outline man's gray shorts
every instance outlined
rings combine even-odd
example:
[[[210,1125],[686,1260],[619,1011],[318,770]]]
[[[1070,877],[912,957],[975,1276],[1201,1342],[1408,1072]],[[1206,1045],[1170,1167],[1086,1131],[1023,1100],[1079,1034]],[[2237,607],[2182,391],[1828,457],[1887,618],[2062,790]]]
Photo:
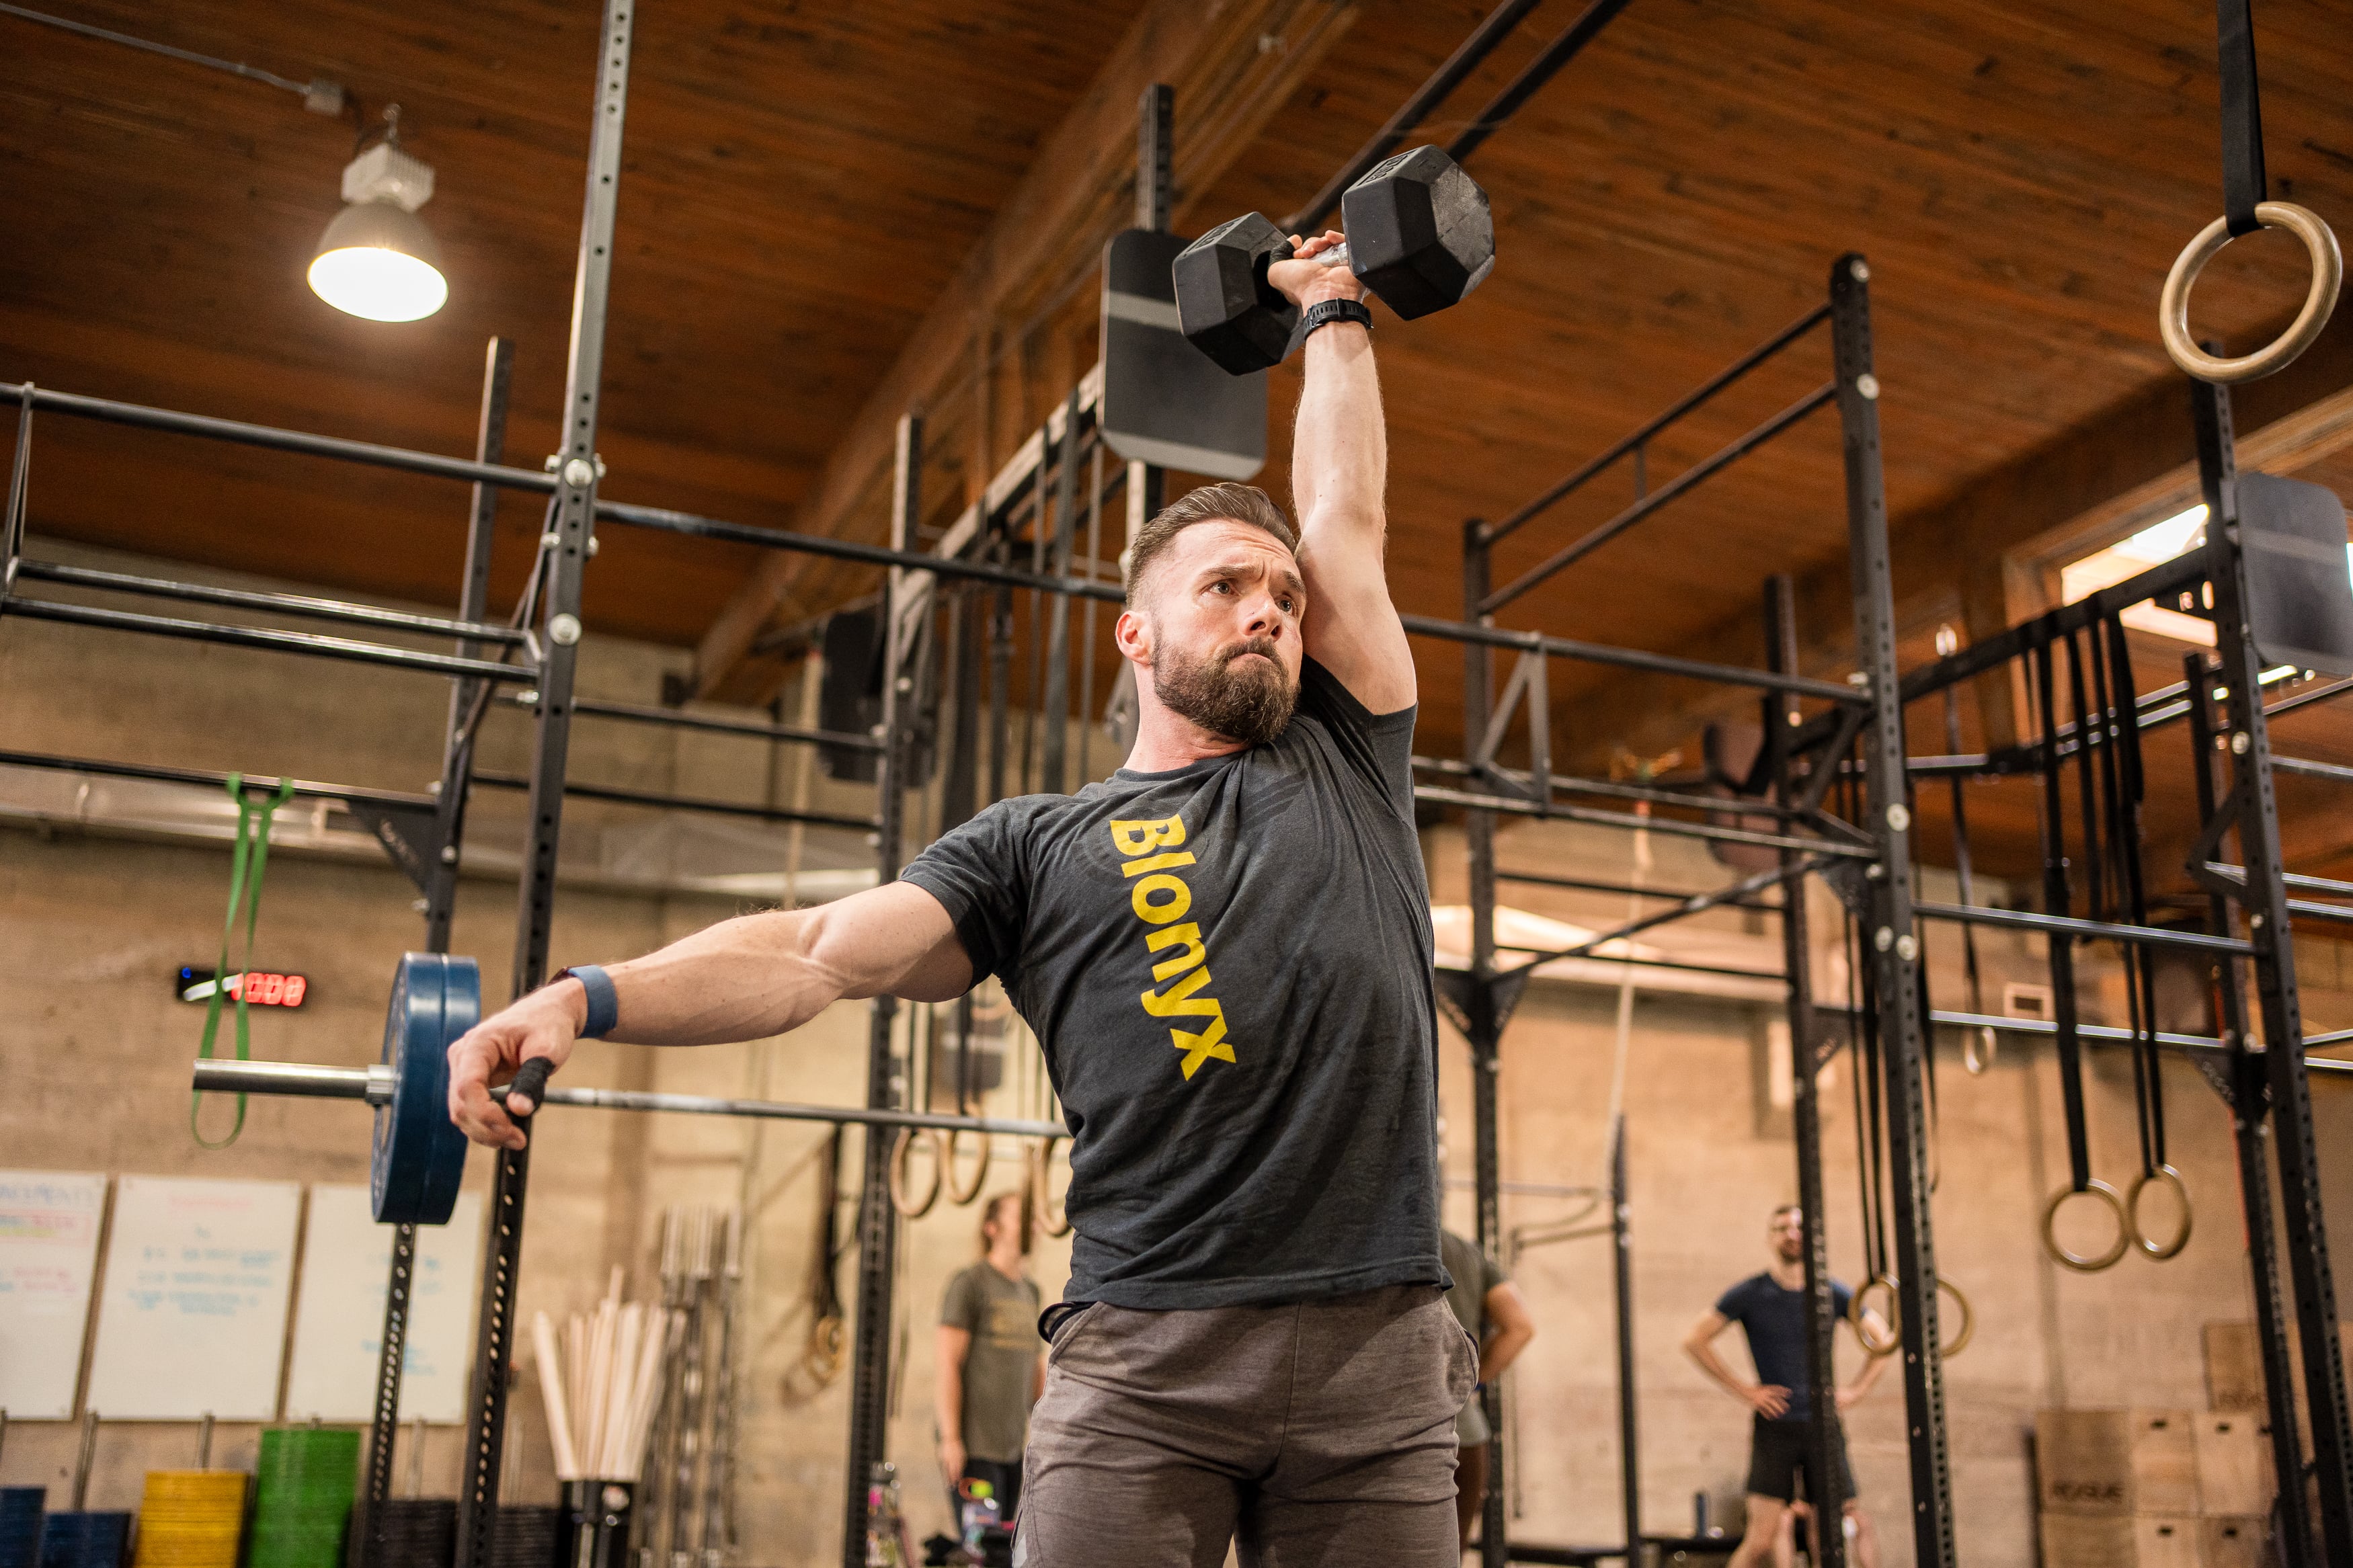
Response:
[[[1295,1305],[1145,1311],[1095,1302],[1061,1324],[1050,1351],[1046,1389],[1032,1413],[1014,1562],[1020,1568],[1221,1568],[1232,1541],[1247,1568],[1380,1562],[1390,1568],[1452,1568],[1459,1559],[1454,1508],[1455,1415],[1474,1385],[1476,1352],[1435,1286],[1409,1286]]]

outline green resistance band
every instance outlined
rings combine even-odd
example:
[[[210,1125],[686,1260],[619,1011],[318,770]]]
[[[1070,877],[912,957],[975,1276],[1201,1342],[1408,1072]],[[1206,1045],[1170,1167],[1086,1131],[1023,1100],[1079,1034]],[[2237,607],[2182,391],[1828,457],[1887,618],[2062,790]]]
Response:
[[[231,773],[224,786],[237,805],[238,816],[232,861],[231,881],[219,956],[199,1051],[199,1058],[210,1060],[223,1010],[223,997],[229,979],[228,954],[241,904],[246,915],[245,955],[240,976],[250,972],[255,931],[274,814],[293,795],[294,780],[282,778],[274,795],[258,799],[247,795],[242,774]],[[207,1150],[227,1147],[239,1136],[247,1111],[247,1095],[237,1094],[236,1120],[225,1139],[207,1140],[196,1126],[203,1091],[191,1095],[191,1131],[196,1142]],[[250,1060],[247,989],[241,982],[236,989],[236,1055],[239,1061]]]

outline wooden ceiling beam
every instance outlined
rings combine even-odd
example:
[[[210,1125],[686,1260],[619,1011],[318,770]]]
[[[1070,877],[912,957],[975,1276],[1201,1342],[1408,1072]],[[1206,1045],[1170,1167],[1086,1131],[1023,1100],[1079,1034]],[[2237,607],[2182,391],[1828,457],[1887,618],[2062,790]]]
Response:
[[[1356,16],[1353,0],[1155,0],[1130,29],[1070,113],[1044,140],[1035,160],[827,458],[794,520],[794,531],[826,536],[881,534],[884,519],[881,499],[899,416],[934,403],[974,370],[976,323],[1022,321],[1047,310],[1093,266],[1109,237],[1132,221],[1136,103],[1146,86],[1164,81],[1175,88],[1176,209],[1213,183],[1251,142]],[[720,612],[696,648],[694,695],[708,698],[723,688],[814,559],[770,552]],[[889,237],[892,243],[923,243],[914,237]]]
[[[2060,565],[2196,501],[2195,446],[2187,382],[2169,374],[1949,495],[1898,516],[1890,529],[1899,637],[1926,638],[1943,621],[1957,624],[1965,640],[1981,639],[2049,606],[2046,588]],[[2272,378],[2234,389],[2234,411],[2243,467],[2289,472],[2353,441],[2353,310],[2346,310],[2296,363]],[[1644,676],[1617,679],[1560,705],[1560,728],[1589,763],[1602,742],[1648,755],[1682,742],[1706,721],[1755,715],[1752,697]],[[1852,613],[1844,553],[1796,577],[1804,672],[1835,679],[1852,665]],[[1667,651],[1726,663],[1761,664],[1765,640],[1760,607],[1726,619],[1698,642]],[[2010,721],[2006,687],[1989,678],[1977,690],[1981,717],[2000,742]],[[1891,418],[1889,466],[1903,462],[1899,421]],[[1573,625],[1544,628],[1576,637]],[[1887,398],[1900,409],[1900,385]]]

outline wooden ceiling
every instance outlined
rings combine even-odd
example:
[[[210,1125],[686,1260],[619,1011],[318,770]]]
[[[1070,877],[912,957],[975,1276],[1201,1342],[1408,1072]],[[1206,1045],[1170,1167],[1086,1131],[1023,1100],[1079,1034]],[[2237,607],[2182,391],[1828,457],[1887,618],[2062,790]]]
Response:
[[[1896,558],[1937,565],[1905,614],[1914,635],[1955,612],[1961,566],[2010,551],[1988,488],[2070,440],[2132,453],[2144,403],[2181,396],[2154,331],[2157,292],[2173,254],[2220,209],[2211,8],[2180,0],[1637,0],[1472,162],[1494,200],[1502,264],[1463,308],[1379,333],[1392,430],[1392,579],[1407,609],[1459,615],[1461,520],[1503,514],[1820,300],[1831,259],[1851,248],[1870,256]],[[343,79],[374,110],[397,100],[411,149],[438,170],[427,219],[447,251],[452,303],[427,322],[385,326],[338,316],[301,282],[352,136],[282,92],[1,16],[0,140],[16,242],[0,250],[0,378],[446,451],[470,449],[483,340],[497,332],[519,343],[510,459],[530,467],[554,446],[597,11],[593,0],[480,5],[55,0],[62,13],[291,76]],[[611,496],[784,528],[994,216],[1148,9],[1039,0],[851,5],[845,0],[649,0],[637,23],[601,439]],[[435,483],[44,417],[31,512],[38,532],[448,604],[460,552],[462,497]],[[1836,587],[1845,548],[1834,415],[1825,414],[1506,611],[1504,623],[1635,647],[1749,658],[1759,580],[1776,570]],[[1414,0],[1315,0],[1246,46],[1271,54],[1314,41],[1277,112],[1178,205],[1188,231],[1248,208],[1284,212],[1322,182],[1459,42],[1486,6]],[[2263,0],[2256,15],[2274,190],[2353,226],[2353,32],[2327,0]],[[938,499],[954,507],[1092,358],[1092,284],[1016,319],[971,324],[989,361],[934,399]],[[754,552],[611,529],[586,589],[590,626],[691,647],[743,587]],[[2232,247],[2199,291],[2200,330],[2244,342],[2299,300],[2304,265],[2292,242],[2266,235]],[[1653,448],[1654,484],[1827,376],[1827,339],[1817,337]],[[1590,672],[1560,685],[1562,719],[1591,749],[1638,702],[1651,741],[1699,694]],[[1423,129],[1448,139],[1577,8],[1549,0]],[[1504,579],[1624,503],[1621,474],[1513,539],[1496,562]],[[1424,750],[1460,744],[1459,664],[1436,647],[1426,662]],[[497,591],[514,591],[537,520],[523,499],[510,503]],[[783,620],[869,585],[834,571],[802,583],[775,612]],[[1269,487],[1285,484],[1290,372],[1278,373]],[[1845,622],[1810,600],[1810,647],[1832,669]],[[880,537],[883,492],[869,484],[842,530]],[[1197,6],[1208,29],[1242,0]]]

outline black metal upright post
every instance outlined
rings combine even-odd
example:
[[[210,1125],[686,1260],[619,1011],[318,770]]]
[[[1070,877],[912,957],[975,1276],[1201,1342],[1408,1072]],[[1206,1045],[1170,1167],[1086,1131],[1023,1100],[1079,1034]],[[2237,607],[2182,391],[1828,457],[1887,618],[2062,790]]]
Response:
[[[1135,192],[1135,227],[1166,233],[1173,224],[1173,88],[1157,82],[1144,89],[1138,107],[1138,151]],[[1126,485],[1127,540],[1132,542],[1138,529],[1162,508],[1165,497],[1165,469],[1143,461],[1129,461]]]
[[[1042,791],[1060,795],[1070,787],[1066,762],[1071,680],[1071,599],[1069,594],[1055,594],[1050,604],[1043,704]],[[1064,405],[1064,435],[1060,445],[1052,531],[1046,569],[1055,578],[1070,575],[1077,510],[1080,405],[1078,390],[1073,386]],[[1043,473],[1036,483],[1042,493]]]
[[[1828,1266],[1819,1084],[1822,1055],[1812,993],[1806,871],[1798,851],[1782,850],[1781,922],[1792,1077],[1792,1115],[1799,1203],[1804,1231],[1810,1431],[1810,1487],[1815,1510],[1812,1553],[1813,1568],[1844,1568],[1841,1484],[1842,1422],[1835,1402],[1834,1335],[1837,1318]],[[1768,668],[1781,675],[1799,672],[1793,584],[1787,575],[1775,575],[1766,584],[1765,605]],[[1797,699],[1785,691],[1771,698],[1767,743],[1772,750],[1776,802],[1791,806],[1799,798],[1788,740],[1801,720]],[[1824,755],[1817,765],[1836,768],[1843,759]]]
[[[891,1140],[877,1127],[866,1131],[858,1236],[859,1259],[842,1553],[843,1568],[865,1568],[866,1491],[873,1466],[886,1457],[890,1384],[890,1336],[896,1244],[896,1212],[889,1194]],[[879,886],[893,881],[900,868],[906,724],[897,621],[903,570],[893,566],[889,573],[881,616],[884,658],[881,719],[875,731],[884,746],[878,757],[876,859]],[[915,536],[922,446],[922,420],[912,413],[902,417],[897,433],[892,531],[892,549],[909,550]],[[873,998],[871,1013],[867,1104],[887,1110],[897,1105],[892,1033],[898,1001],[887,994]]]
[[[2353,1442],[2322,1197],[2272,764],[2260,679],[2263,663],[2250,620],[2228,391],[2200,382],[2194,393],[2200,469],[2208,511],[2206,552],[2222,682],[2227,689],[2234,786],[2225,809],[2234,809],[2245,879],[2240,897],[2245,914],[2265,1049],[2263,1055],[2305,1380],[2325,1561],[2353,1564]],[[2281,1476],[2283,1489],[2295,1484],[2293,1476]]]
[[[537,638],[538,682],[526,844],[520,881],[512,994],[519,997],[539,984],[544,973],[551,929],[584,574],[591,550],[597,479],[597,417],[632,29],[632,0],[605,0],[571,331],[555,494],[546,552],[547,580]],[[457,1568],[489,1568],[492,1557],[529,1159],[527,1150],[500,1152],[491,1196],[459,1510]]]
[[[1609,1130],[1609,1193],[1617,1367],[1621,1515],[1626,1563],[1630,1566],[1641,1563],[1641,1461],[1632,1285],[1631,1213],[1628,1170],[1627,1123],[1622,1109],[1613,1119]]]
[[[393,1227],[375,1395],[361,1513],[360,1568],[382,1568],[388,1543],[384,1531],[397,1438],[399,1402],[416,1251],[416,1226],[402,1223]],[[427,952],[448,952],[471,747],[468,718],[481,684],[461,677],[454,680],[438,792],[434,853],[427,870],[425,906]],[[498,495],[495,488],[476,482],[470,505],[468,543],[457,618],[478,623],[485,614],[489,567]],[[488,343],[476,461],[501,465],[512,353],[512,342],[493,337]],[[482,647],[470,639],[459,639],[456,650],[460,658],[480,658]]]
[[[2303,1464],[2286,1308],[2280,1286],[2268,1154],[2270,1099],[2263,1055],[2252,1050],[2243,969],[2235,955],[2217,954],[2210,975],[2211,1026],[2231,1051],[2224,1079],[2232,1116],[2251,1282],[2275,1477],[2301,1476]],[[2202,650],[2184,655],[2189,723],[2200,821],[2212,824],[2218,812],[2214,756],[2221,728],[2211,699],[2215,677]],[[2278,1487],[2274,1505],[2281,1568],[2311,1568],[2314,1543],[2306,1490],[2300,1484]],[[2209,921],[2212,935],[2243,937],[2231,902],[2217,892],[2209,897]]]
[[[1890,1154],[1909,1445],[1915,1562],[1923,1568],[1955,1568],[1957,1559],[1944,1405],[1924,1086],[1927,1038],[1918,1003],[1920,952],[1913,908],[1905,751],[1878,417],[1880,385],[1873,371],[1867,262],[1851,252],[1834,262],[1831,279],[1837,401],[1841,423],[1858,665],[1872,705],[1864,730],[1866,821],[1878,858],[1870,868],[1869,961],[1873,966],[1886,1065]]]
[[[1472,950],[1463,1008],[1472,1064],[1477,1244],[1484,1256],[1496,1257],[1501,1247],[1498,1089],[1500,1037],[1504,1019],[1496,979],[1494,813],[1472,807],[1464,812]],[[1482,1568],[1506,1568],[1507,1553],[1501,1392],[1499,1384],[1486,1381],[1479,1396],[1490,1432],[1481,1532]],[[1491,652],[1483,644],[1464,644],[1464,737],[1466,760],[1476,766],[1479,738],[1484,733],[1493,700]],[[1479,604],[1489,590],[1490,552],[1480,521],[1472,519],[1463,528],[1465,618],[1480,620]]]

